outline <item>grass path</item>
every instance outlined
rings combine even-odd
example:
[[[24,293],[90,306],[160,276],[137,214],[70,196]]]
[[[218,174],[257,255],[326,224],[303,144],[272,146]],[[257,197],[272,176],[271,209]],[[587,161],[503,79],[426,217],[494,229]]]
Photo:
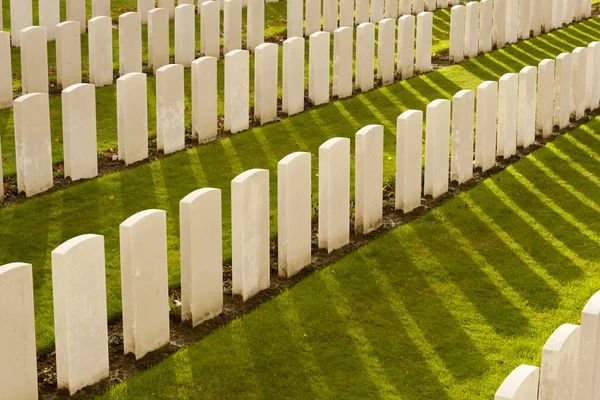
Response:
[[[18,261],[32,263],[34,268],[36,328],[39,350],[44,353],[54,348],[52,307],[50,252],[63,242],[75,236],[91,232],[105,236],[108,307],[109,318],[116,319],[121,313],[118,228],[120,223],[136,212],[151,208],[165,209],[168,215],[169,280],[171,287],[179,287],[178,202],[191,191],[203,187],[214,187],[223,189],[224,257],[230,259],[230,181],[238,174],[249,168],[267,168],[271,170],[271,186],[272,234],[275,235],[276,213],[276,162],[293,151],[308,151],[317,155],[319,146],[329,138],[337,136],[353,138],[357,130],[368,124],[379,123],[385,126],[385,178],[393,177],[395,157],[395,118],[406,109],[424,109],[429,102],[437,98],[448,98],[461,89],[474,89],[482,80],[496,80],[504,73],[517,71],[526,65],[535,65],[543,58],[552,58],[564,51],[572,51],[575,47],[585,45],[599,36],[600,17],[579,24],[425,75],[324,106],[270,125],[173,155],[157,161],[83,183],[64,190],[30,199],[23,203],[0,209],[0,264]],[[315,157],[313,164],[313,202],[317,203],[316,170],[318,163]]]

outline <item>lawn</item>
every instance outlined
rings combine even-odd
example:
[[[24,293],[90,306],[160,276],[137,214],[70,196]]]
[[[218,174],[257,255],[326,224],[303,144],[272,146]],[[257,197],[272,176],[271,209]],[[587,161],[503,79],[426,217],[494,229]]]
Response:
[[[510,371],[521,363],[540,365],[541,348],[554,329],[564,323],[579,323],[581,310],[591,295],[600,289],[600,235],[600,117],[535,152],[475,188],[456,197],[425,216],[392,231],[335,264],[307,278],[292,289],[154,367],[113,388],[104,398],[113,400],[147,398],[176,399],[303,398],[489,399]]]

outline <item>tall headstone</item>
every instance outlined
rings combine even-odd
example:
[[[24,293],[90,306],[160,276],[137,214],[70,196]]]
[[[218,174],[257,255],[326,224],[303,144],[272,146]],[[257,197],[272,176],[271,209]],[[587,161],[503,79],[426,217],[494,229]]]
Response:
[[[190,67],[195,58],[195,7],[191,4],[185,4],[176,7],[175,12],[175,63],[181,64],[185,67]]]
[[[49,93],[48,82],[48,60],[46,31],[44,27],[35,26],[31,26],[20,31],[21,57],[21,70],[22,94],[35,93]]]
[[[371,4],[370,17],[369,21],[375,24],[381,21],[384,17],[384,0],[371,0]]]
[[[542,3],[545,0],[532,0],[530,5],[531,9],[530,24],[530,28],[532,32],[533,36],[537,36],[541,34],[542,30]]]
[[[498,124],[497,147],[497,156],[501,156],[506,159],[510,157],[516,153],[517,137],[518,104],[519,80],[519,75],[515,73],[509,73],[502,76],[499,81],[498,98]]]
[[[175,18],[175,1],[173,0],[158,0],[158,8],[166,8],[169,12],[169,19],[172,20]],[[213,0],[208,0],[211,1]]]
[[[481,0],[479,3],[479,52],[484,53],[490,52],[493,47],[493,29],[489,28],[493,26],[493,0]]]
[[[459,5],[452,7],[451,11],[450,26],[450,41],[449,56],[451,62],[460,62],[464,60],[465,40],[465,36],[466,10],[465,6]]]
[[[456,181],[461,184],[471,179],[473,175],[473,151],[474,129],[475,96],[473,91],[469,90],[461,90],[453,97],[452,104],[452,146],[451,169],[451,180]]]
[[[146,25],[148,20],[148,12],[155,8],[155,0],[137,0],[137,11],[140,15],[141,19],[141,24]],[[183,4],[183,0],[178,3]]]
[[[410,79],[414,74],[414,63],[415,59],[414,55],[415,49],[415,17],[411,15],[404,15],[398,19],[398,40],[397,63],[397,71],[401,76],[402,79]]]
[[[471,1],[466,6],[466,13],[465,36],[464,42],[465,48],[465,56],[471,58],[478,56],[479,46],[479,2]]]
[[[570,117],[570,111],[572,68],[572,54],[568,53],[561,53],[556,59],[555,83],[554,102],[554,125],[562,129],[568,126]]]
[[[334,47],[333,70],[333,84],[332,95],[342,99],[352,95],[353,63],[353,29],[348,27],[342,27],[335,30],[334,35]]]
[[[553,115],[554,113],[554,92],[555,80],[554,76],[555,66],[555,61],[552,59],[541,60],[538,66],[538,79],[537,102],[537,108],[536,129],[539,130],[544,138],[549,137],[552,133],[554,125]]]
[[[202,57],[192,62],[192,135],[197,138],[200,143],[208,141],[217,136],[217,59],[214,57]]]
[[[68,21],[56,25],[56,51],[57,83],[65,88],[75,84],[81,83],[82,79],[81,64],[82,64],[81,53],[81,43],[79,23],[75,21]]]
[[[265,19],[265,4],[264,0],[248,0],[247,15],[247,49],[253,52],[258,45],[264,43]],[[337,20],[337,14],[336,16],[336,22]]]
[[[408,213],[421,205],[422,149],[423,112],[420,110],[410,110],[404,112],[397,118],[396,131],[396,176],[395,199],[395,209]]]
[[[306,0],[305,7],[306,13],[305,36],[308,37],[312,34],[321,30],[321,0]],[[357,20],[360,11],[359,7],[359,3],[357,3]],[[368,0],[367,1],[367,15],[368,13]],[[364,0],[357,0],[357,2],[362,1],[366,1]]]
[[[399,7],[398,0],[385,0],[385,3],[384,18],[390,18],[394,20],[398,19],[398,9]]]
[[[395,19],[387,18],[379,21],[378,34],[377,57],[378,62],[377,73],[377,78],[381,80],[382,85],[387,85],[394,82],[395,70],[395,46],[396,32]]]
[[[542,9],[541,22],[544,32],[547,33],[553,29],[553,18],[554,6],[553,2],[557,0],[548,0],[544,1],[542,0],[541,7]]]
[[[600,323],[600,292],[596,292],[590,299],[584,307],[581,318],[579,353],[579,359],[577,363],[577,385],[575,398],[583,400],[593,400],[600,389],[600,365],[597,360],[600,353],[600,342],[598,338]]]
[[[580,334],[581,330],[579,326],[570,324],[564,324],[556,329],[544,346],[542,352],[541,370],[539,392],[539,400],[560,399],[576,399],[575,392],[577,384],[577,363],[579,359]]]
[[[157,149],[162,151],[166,154],[185,149],[184,95],[184,67],[180,64],[171,64],[159,68],[156,72],[156,105]]]
[[[301,0],[287,0],[287,38],[296,37],[303,37],[304,7],[304,2]]]
[[[588,53],[587,80],[592,83],[587,85],[588,106],[592,111],[598,108],[600,101],[600,42],[594,41],[588,45]]]
[[[355,88],[363,92],[370,90],[374,87],[374,52],[375,30],[375,25],[372,23],[364,23],[359,25],[357,29],[356,48],[356,69]]]
[[[411,0],[399,0],[399,16],[402,16],[411,14]]]
[[[359,25],[363,23],[369,22],[369,0],[356,0],[356,24]],[[314,1],[312,0],[306,0],[309,1]]]
[[[110,0],[92,0],[92,18],[93,18],[101,16],[105,16],[110,17],[111,8],[110,4]]]
[[[218,1],[211,0],[203,3],[200,7],[201,12],[200,15],[201,22],[200,23],[200,50],[203,55],[217,58],[220,58],[220,9]]]
[[[21,44],[21,37],[19,33],[24,29],[33,25],[33,17],[32,0],[9,0],[10,6],[10,15],[12,38],[12,45],[18,48]]]
[[[434,12],[437,8],[437,0],[424,0],[425,7],[428,12]]]
[[[12,66],[11,55],[10,32],[0,32],[0,109],[11,107],[13,102],[12,79]]]
[[[354,28],[354,15],[355,9],[354,4],[354,0],[340,0],[340,21],[339,23],[340,27],[345,27]]]
[[[47,40],[50,41],[55,40],[56,37],[55,32],[55,28],[60,22],[60,0],[38,0],[39,27],[40,26],[46,27],[47,36]]]
[[[277,119],[278,72],[278,45],[274,43],[264,43],[256,47],[255,51],[254,86],[255,90],[254,103],[255,118],[263,124]]]
[[[142,72],[142,43],[141,22],[140,13],[134,12],[129,12],[119,15],[119,72],[121,76],[131,73]]]
[[[530,35],[531,25],[531,19],[532,15],[531,8],[531,0],[519,0],[519,5],[518,18],[519,22],[518,27],[518,38],[524,40],[529,39]]]
[[[224,28],[223,51],[225,54],[235,50],[242,49],[242,7],[241,0],[225,0],[224,11],[224,22],[223,24]]]
[[[148,105],[147,98],[147,78],[145,74],[141,73],[130,73],[117,79],[117,107],[119,159],[124,161],[126,165],[128,165],[148,158],[148,122],[147,109]]]
[[[89,22],[89,33],[88,37],[89,43],[89,78],[91,83],[98,87],[102,87],[113,83],[113,70],[112,23],[110,17],[94,17]]]
[[[528,66],[524,68],[519,72],[518,106],[517,144],[517,145],[526,148],[535,143],[536,121],[536,105],[537,83],[537,67]]]
[[[425,158],[424,195],[430,195],[435,199],[448,191],[449,154],[451,103],[451,101],[443,99],[433,100],[427,107],[426,118],[426,135]]]
[[[423,73],[431,71],[432,67],[431,61],[432,55],[432,41],[433,19],[433,14],[429,12],[419,13],[417,17],[416,60],[415,69],[417,73]]]
[[[328,103],[329,101],[330,56],[330,32],[316,32],[311,35],[309,39],[309,98],[315,106]]]
[[[479,85],[477,89],[477,95],[476,114],[477,118],[476,131],[475,167],[481,167],[483,172],[495,166],[496,154],[497,107],[498,83],[493,81],[486,81]]]
[[[425,5],[424,0],[413,0],[412,10],[412,14],[415,15],[417,15],[425,11]]]
[[[495,0],[493,10],[493,41],[497,48],[499,49],[504,47],[507,41],[506,29],[507,23],[507,5],[506,1],[501,1]]]
[[[87,22],[86,15],[86,0],[66,0],[66,13],[67,21],[74,21],[79,22],[80,33],[85,33],[87,28],[86,23]]]
[[[338,28],[338,0],[323,0],[323,31],[331,33]],[[384,1],[382,0],[372,0],[375,1]]]
[[[511,372],[511,373],[504,381],[497,391],[494,400],[538,400],[539,368],[527,365],[521,365]]]
[[[283,66],[282,89],[282,111],[290,116],[300,112],[304,111],[304,79],[305,63],[304,56],[305,52],[304,48],[305,44],[303,38],[289,38],[284,41],[283,46]]]
[[[591,82],[587,82],[587,59],[589,51],[587,47],[578,47],[572,51],[572,69],[571,92],[571,113],[575,115],[575,119],[578,120],[585,116],[586,102],[586,87],[594,84]]]
[[[169,11],[164,8],[157,8],[148,12],[148,70],[154,72],[164,66],[169,64],[169,47],[170,49],[169,38],[170,34],[169,27]]]
[[[519,0],[506,0],[506,7],[507,5],[506,14],[506,41],[511,44],[516,43],[518,38],[519,16]]]
[[[225,54],[225,72],[224,115],[224,130],[232,133],[236,133],[248,129],[249,125],[249,52],[246,50],[235,50]]]
[[[369,125],[359,130],[356,135],[356,140],[355,189],[355,232],[358,234],[367,234],[379,228],[382,224],[383,200],[382,187],[383,189],[383,154],[384,134],[382,125]]]

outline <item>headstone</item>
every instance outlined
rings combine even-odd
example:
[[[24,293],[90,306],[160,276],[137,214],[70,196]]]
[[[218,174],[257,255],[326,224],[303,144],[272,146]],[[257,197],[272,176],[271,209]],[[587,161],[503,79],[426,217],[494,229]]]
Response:
[[[140,15],[141,19],[141,24],[146,25],[148,20],[148,12],[155,8],[155,0],[137,0],[137,11]],[[183,4],[183,1],[179,1],[179,4]]]
[[[0,32],[4,30],[3,21],[3,8],[1,4],[2,1],[0,0]]]
[[[585,0],[584,5],[584,18],[590,18],[592,14],[592,0]]]
[[[493,29],[489,29],[493,26],[493,0],[481,0],[479,3],[479,52],[484,53],[490,52],[493,47]]]
[[[89,78],[91,83],[97,87],[101,87],[113,84],[113,70],[112,23],[110,17],[94,17],[89,22],[89,32],[88,36],[89,44]]]
[[[555,85],[554,100],[554,125],[562,129],[568,126],[570,117],[571,82],[572,66],[572,54],[568,53],[561,53],[556,59]]]
[[[162,8],[157,8],[148,12],[148,70],[154,72],[164,66],[169,64],[170,56],[170,46],[169,39],[170,34],[169,27],[169,13],[168,9]]]
[[[386,18],[390,18],[394,20],[398,19],[398,6],[399,8],[398,0],[385,0],[385,6],[384,17]]]
[[[46,31],[44,27],[35,26],[31,26],[20,31],[21,57],[21,70],[22,94],[35,93],[49,93],[48,82],[48,64]]]
[[[282,97],[282,111],[290,116],[300,112],[304,111],[304,69],[305,63],[304,56],[305,52],[304,47],[304,38],[287,38],[283,44],[283,62]]]
[[[524,40],[529,39],[530,35],[531,21],[531,0],[519,0],[518,21],[518,38]]]
[[[91,385],[109,376],[109,361],[106,296],[104,236],[88,234],[70,239],[52,251],[52,282],[57,373],[57,388],[66,389],[72,395],[83,387]]]
[[[568,24],[574,21],[581,21],[583,17],[583,5],[581,0],[576,0],[572,2],[565,2],[567,3],[570,10],[568,17],[564,18],[568,21],[563,21]]]
[[[423,113],[421,110],[409,110],[401,114],[397,119],[396,144],[396,176],[395,199],[395,209],[408,213],[421,205],[422,147]]]
[[[518,104],[519,80],[519,75],[515,73],[509,73],[502,76],[499,81],[498,100],[498,124],[497,147],[497,156],[501,156],[507,159],[516,154],[517,136]]]
[[[53,185],[52,154],[50,136],[50,123],[48,95],[43,93],[31,93],[18,98],[13,102],[15,145],[18,193],[25,192],[26,196],[30,197],[50,189]]]
[[[318,240],[320,249],[326,249],[328,253],[345,246],[349,243],[349,235],[350,167],[350,138],[331,138],[319,147],[319,178],[318,189],[319,193],[318,200]]]
[[[379,228],[382,224],[383,200],[382,187],[383,189],[383,152],[384,134],[382,125],[368,125],[359,130],[356,135],[355,192],[355,224],[354,228],[356,233],[365,235]]]
[[[518,115],[517,138],[517,145],[526,148],[535,143],[536,123],[536,105],[537,83],[537,67],[529,66],[524,68],[520,71],[518,79],[519,83],[518,96]]]
[[[424,195],[431,195],[434,199],[447,192],[448,188],[449,156],[450,127],[451,104],[449,100],[441,99],[432,101],[427,107],[426,120],[425,172],[424,177]]]
[[[353,29],[348,27],[342,27],[335,30],[334,35],[334,48],[333,71],[333,86],[332,95],[341,98],[345,98],[352,95],[353,63]]]
[[[425,5],[424,0],[413,0],[412,10],[412,14],[415,15],[417,15],[425,11]]]
[[[478,56],[479,46],[479,35],[478,31],[479,27],[479,2],[471,1],[466,6],[465,40],[464,42],[465,48],[465,56],[471,58]]]
[[[225,54],[225,72],[224,115],[224,128],[226,132],[236,133],[248,129],[249,125],[249,52],[246,50],[235,50]]]
[[[504,381],[495,394],[495,400],[538,400],[539,368],[527,365],[521,365],[511,372],[511,373]]]
[[[287,37],[303,37],[304,10],[303,9],[304,3],[302,0],[287,0]]]
[[[192,135],[197,138],[199,143],[209,141],[217,136],[217,59],[214,57],[202,57],[192,62]]]
[[[174,0],[158,0],[158,8],[166,8],[169,12],[169,19],[172,20],[175,18],[175,9]]]
[[[428,12],[433,12],[436,10],[437,6],[437,0],[425,0],[425,7]]]
[[[60,0],[38,0],[39,26],[46,27],[47,39],[49,41],[55,40],[56,36],[55,33],[55,29],[56,25],[60,23]]]
[[[549,137],[552,133],[554,125],[553,117],[554,111],[554,81],[555,61],[552,59],[541,60],[538,66],[538,80],[537,103],[537,108],[536,129],[539,130],[544,138]]]
[[[477,89],[477,98],[476,119],[477,117],[476,130],[475,167],[481,167],[483,172],[495,166],[496,152],[497,109],[498,83],[491,81],[486,81],[479,85]]]
[[[264,8],[265,2],[264,0],[248,0],[247,15],[247,49],[253,52],[258,45],[264,43],[265,19],[265,12]],[[336,16],[336,22],[337,20],[337,14]]]
[[[432,55],[432,40],[433,18],[433,14],[428,12],[418,14],[417,19],[416,60],[415,69],[417,73],[423,73],[431,71],[432,67],[431,61]]]
[[[399,16],[410,15],[411,13],[411,0],[399,0]]]
[[[575,399],[577,368],[578,357],[580,341],[580,326],[569,324],[564,324],[555,330],[544,346],[542,351],[541,374],[540,378],[539,395],[539,400],[562,399]]]
[[[596,292],[590,299],[585,306],[582,312],[580,334],[579,357],[577,364],[577,389],[575,398],[582,400],[594,400],[600,388],[600,365],[597,358],[600,354],[600,340],[597,338],[600,333],[600,292]]]
[[[81,83],[82,79],[81,64],[82,64],[81,53],[81,43],[79,23],[74,21],[62,22],[56,26],[56,53],[57,83],[65,88],[75,84]]]
[[[224,21],[223,25],[224,29],[223,50],[224,54],[228,53],[234,50],[242,49],[242,7],[241,0],[225,0],[224,11]]]
[[[315,106],[328,103],[329,101],[330,56],[330,32],[316,32],[311,35],[309,39],[309,98]]]
[[[252,169],[244,172],[232,180],[231,186],[232,256],[232,295],[242,295],[244,302],[270,286],[270,246],[269,171],[264,169]]]
[[[465,41],[466,35],[465,37],[466,10],[465,6],[458,5],[452,7],[451,11],[450,26],[450,40],[449,57],[451,62],[460,62],[464,60]]]
[[[338,28],[338,0],[323,0],[323,31],[331,33]],[[375,1],[384,1],[382,0],[372,0]]]
[[[600,101],[600,42],[594,41],[588,45],[588,58],[587,75],[588,83],[587,87],[588,97],[588,104],[590,109],[594,110],[598,108]],[[0,109],[1,107],[1,100],[0,102]]]
[[[117,79],[117,103],[119,159],[124,161],[126,165],[128,165],[148,158],[148,124],[147,109],[148,105],[147,98],[147,78],[145,74],[141,73],[130,73]]]
[[[340,0],[340,27],[345,27],[354,28],[354,0]]]
[[[312,34],[321,30],[321,0],[306,0],[305,4],[306,10],[305,9],[306,15],[305,36],[308,37]],[[357,21],[358,19],[360,9],[359,3],[357,3]],[[368,0],[367,1],[367,12],[368,14]],[[364,1],[366,0],[357,0],[357,2]]]
[[[578,120],[585,116],[586,102],[586,86],[593,84],[587,82],[587,67],[588,47],[579,47],[574,49],[572,55],[572,70],[571,93],[571,113],[575,113],[575,119]]]
[[[87,22],[86,15],[86,0],[66,0],[66,15],[67,21],[74,21],[79,22],[80,32],[81,34],[85,33],[87,28],[86,23]]]
[[[530,28],[533,34],[533,36],[537,36],[541,34],[542,28],[542,4],[545,0],[532,0],[530,5],[531,9],[530,22]]]
[[[32,268],[31,264],[19,263],[13,263],[0,266],[0,328],[0,377],[0,385],[3,399],[38,399],[36,343]]]
[[[369,21],[375,24],[379,22],[383,19],[384,15],[384,0],[371,0],[371,4],[370,17]]]
[[[311,179],[311,154],[306,152],[295,152],[283,158],[278,164],[278,182],[277,186],[278,216],[278,266],[279,276],[290,278],[311,263],[312,202]]]
[[[254,86],[255,91],[254,102],[255,118],[263,124],[277,119],[278,76],[278,45],[274,43],[264,43],[256,47],[255,51]],[[329,46],[329,40],[326,45]],[[328,81],[327,83],[327,91],[328,89]]]
[[[176,7],[175,12],[175,63],[184,65],[184,67],[190,67],[195,58],[195,9],[193,5],[189,4],[186,4]]]
[[[437,9],[444,9],[449,7],[449,0],[437,0]]]
[[[159,68],[156,72],[156,105],[157,149],[162,151],[166,154],[185,149],[184,95],[184,67],[180,64],[171,64]]]
[[[356,50],[356,69],[355,88],[363,92],[370,90],[374,87],[374,51],[375,29],[375,25],[371,23],[363,23],[357,27]]]
[[[411,15],[404,15],[398,19],[398,35],[397,70],[403,80],[413,77],[414,73],[415,30],[415,17]]]
[[[473,175],[473,147],[475,99],[474,92],[470,90],[461,90],[453,97],[452,104],[452,147],[451,170],[451,180],[456,181],[461,184],[471,179]]]
[[[92,0],[92,18],[98,17],[101,16],[105,16],[110,17],[111,8],[110,5],[110,0]]]
[[[168,284],[166,211],[161,210],[147,210],[136,213],[120,224],[120,251],[124,353],[133,353],[138,360],[148,353],[168,344],[170,339]]]
[[[222,313],[223,305],[223,274],[222,251],[222,230],[221,189],[203,188],[189,194],[179,202],[180,218],[180,243],[182,320],[192,322],[193,327]]]
[[[13,101],[12,78],[11,44],[10,43],[10,32],[0,32],[0,109],[11,107]]]
[[[121,76],[131,73],[142,72],[142,43],[141,22],[140,13],[134,12],[129,12],[119,15],[119,72]]]
[[[562,7],[560,7],[562,0],[552,0],[553,5],[552,18],[552,25],[553,29],[557,29],[561,27],[562,27],[562,20],[563,22],[562,13]]]
[[[395,48],[396,30],[395,19],[387,18],[379,21],[378,34],[377,59],[378,61],[377,74],[377,78],[381,80],[382,85],[388,85],[394,82],[395,70]]]
[[[556,0],[545,0],[547,1],[542,0],[541,4],[542,12],[541,18],[542,22],[543,32],[547,33],[553,29],[553,10],[554,6],[552,2]]]
[[[217,58],[220,58],[220,9],[218,1],[211,0],[203,3],[200,7],[201,12],[200,15],[201,22],[200,23],[200,50],[203,55]]]
[[[70,177],[73,181],[91,178],[98,176],[96,118],[96,101],[94,84],[77,84],[62,90],[62,116],[64,151],[64,169],[65,177]]]
[[[506,40],[509,44],[516,43],[518,38],[519,16],[519,2],[524,0],[506,0],[506,7],[507,5],[506,14]]]
[[[24,29],[33,26],[33,17],[32,0],[9,0],[10,6],[10,10],[11,32],[13,32],[12,39],[12,45],[18,48],[21,44],[21,37],[19,33]]]
[[[507,38],[506,29],[508,17],[507,12],[507,4],[505,1],[501,1],[495,0],[493,10],[493,41],[498,49],[503,48],[507,42]]]

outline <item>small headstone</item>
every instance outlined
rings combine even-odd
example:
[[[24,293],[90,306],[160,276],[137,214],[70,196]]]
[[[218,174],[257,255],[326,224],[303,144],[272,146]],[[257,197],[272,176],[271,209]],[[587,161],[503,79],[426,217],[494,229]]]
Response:
[[[588,108],[594,110],[598,108],[600,101],[600,42],[594,41],[588,45],[588,55],[587,78],[588,82],[587,86],[588,102]]]
[[[354,0],[340,0],[340,27],[345,27],[354,28]]]
[[[384,18],[390,18],[394,20],[398,19],[398,6],[399,8],[398,0],[385,0],[385,5]]]
[[[356,0],[356,24],[359,25],[363,23],[369,22],[369,0]],[[308,0],[306,1],[310,1],[312,0]]]
[[[533,34],[533,36],[537,36],[541,34],[542,30],[542,3],[545,0],[531,0],[531,5],[530,28]]]
[[[371,0],[371,4],[370,17],[369,21],[374,24],[376,24],[380,22],[384,17],[384,0]]]
[[[175,1],[173,0],[158,0],[158,8],[164,8],[168,10],[169,12],[169,19],[172,20],[175,18]]]

